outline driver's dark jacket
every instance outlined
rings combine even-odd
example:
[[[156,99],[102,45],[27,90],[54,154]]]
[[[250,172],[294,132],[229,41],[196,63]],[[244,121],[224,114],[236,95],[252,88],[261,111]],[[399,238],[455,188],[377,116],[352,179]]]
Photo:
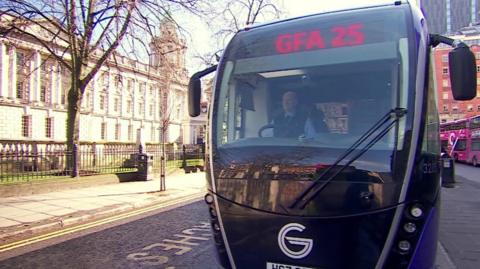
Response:
[[[273,122],[273,133],[274,137],[280,137],[297,138],[304,133],[305,124],[307,117],[307,113],[302,111],[298,111],[292,116],[288,116],[283,112],[279,113],[274,117]]]

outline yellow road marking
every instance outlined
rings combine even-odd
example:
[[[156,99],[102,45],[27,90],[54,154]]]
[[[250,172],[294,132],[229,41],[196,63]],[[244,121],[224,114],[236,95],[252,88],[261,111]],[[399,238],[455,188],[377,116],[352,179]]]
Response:
[[[179,198],[159,204],[123,213],[113,216],[105,218],[95,221],[63,229],[42,235],[18,241],[8,244],[0,246],[0,253],[20,247],[28,245],[46,240],[80,231],[116,221],[149,212],[155,210],[163,208],[180,203],[202,198],[205,194],[202,192]]]

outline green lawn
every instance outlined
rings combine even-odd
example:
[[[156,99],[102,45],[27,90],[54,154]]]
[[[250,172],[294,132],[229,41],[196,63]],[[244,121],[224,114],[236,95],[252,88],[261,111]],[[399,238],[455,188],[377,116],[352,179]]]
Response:
[[[67,172],[60,170],[55,170],[53,171],[25,172],[21,173],[6,173],[0,175],[0,184],[11,184],[28,182],[58,180],[65,179],[70,177]],[[80,171],[80,176],[85,176],[106,174],[125,173],[129,173],[136,172],[138,168],[106,167],[96,167],[94,168],[87,168]],[[170,160],[166,162],[166,170],[167,174],[172,172],[178,169],[182,168],[183,160]],[[203,159],[191,159],[187,161],[187,166],[198,166],[203,165]],[[154,172],[159,173],[159,163],[155,163],[154,168]]]

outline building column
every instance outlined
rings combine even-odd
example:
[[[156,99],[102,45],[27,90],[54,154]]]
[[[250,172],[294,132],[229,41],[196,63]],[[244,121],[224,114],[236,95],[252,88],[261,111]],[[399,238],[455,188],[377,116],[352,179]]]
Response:
[[[62,79],[63,81],[62,70],[62,69],[66,67],[63,67],[59,64],[57,67],[56,87],[56,91],[55,93],[56,99],[55,97],[56,101],[55,103],[59,106],[61,105],[61,101],[63,88]]]
[[[125,110],[126,108],[126,101],[125,97],[126,93],[125,88],[126,88],[124,84],[123,83],[123,78],[122,76],[122,81],[121,85],[119,82],[119,93],[120,91],[119,102],[120,105],[119,110],[119,114],[121,117],[125,116],[126,112]],[[117,75],[120,76],[120,74]]]
[[[9,69],[8,67],[9,73],[9,79],[8,92],[7,97],[8,97],[13,100],[17,99],[16,98],[17,76],[17,67],[16,48],[13,46],[11,46],[9,52],[8,51],[9,57]]]
[[[90,82],[91,84],[91,94],[92,102],[91,113],[95,113],[96,112],[97,104],[97,93],[97,89],[102,87],[98,87],[97,82],[98,84],[98,76],[99,78],[98,71],[94,76]],[[93,137],[94,136],[90,137],[93,138]]]
[[[144,119],[148,119],[149,117],[149,103],[147,98],[148,94],[148,86],[147,82],[143,82],[145,87],[144,88],[143,98],[144,102],[144,112],[143,117]]]
[[[49,91],[50,97],[50,104],[52,105],[56,103],[56,99],[55,96],[57,89],[57,82],[56,84],[57,78],[57,66],[52,64],[50,72],[50,93]]]
[[[41,80],[40,81],[41,73],[41,56],[39,52],[35,51],[34,53],[33,60],[31,60],[30,71],[30,79],[29,77],[30,82],[29,89],[30,87],[29,101],[32,102],[39,102],[40,100],[40,94],[41,88],[40,84]]]
[[[133,78],[132,80],[132,96],[133,94],[132,103],[132,118],[134,119],[136,116],[137,108],[138,104],[136,100],[137,92],[137,84],[135,80]]]
[[[153,97],[152,99],[152,103],[154,107],[154,109],[153,114],[154,112],[153,119],[156,122],[160,121],[159,120],[159,115],[160,111],[159,102],[158,103],[159,99],[158,97],[159,93],[158,90],[154,85],[150,85],[153,87],[154,91]]]
[[[108,74],[108,84],[103,87],[106,87],[107,88],[106,93],[106,97],[105,95],[106,101],[106,107],[105,112],[106,115],[110,115],[114,114],[113,107],[113,102],[116,90],[116,89],[113,88],[113,73],[111,73],[109,69],[108,71],[107,69],[106,74]]]
[[[9,57],[7,51],[7,46],[3,43],[5,42],[0,42],[0,98],[7,97],[8,95],[8,82],[9,62]]]

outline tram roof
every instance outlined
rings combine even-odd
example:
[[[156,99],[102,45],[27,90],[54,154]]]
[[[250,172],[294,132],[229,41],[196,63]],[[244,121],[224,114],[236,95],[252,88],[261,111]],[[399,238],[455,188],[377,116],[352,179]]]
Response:
[[[253,30],[252,29],[262,28],[286,22],[303,18],[307,18],[316,16],[320,15],[338,13],[336,12],[351,11],[369,8],[400,5],[409,3],[415,1],[409,0],[377,0],[370,4],[359,6],[354,6],[349,8],[343,9],[333,10],[305,15],[274,21],[245,27],[238,32]]]

